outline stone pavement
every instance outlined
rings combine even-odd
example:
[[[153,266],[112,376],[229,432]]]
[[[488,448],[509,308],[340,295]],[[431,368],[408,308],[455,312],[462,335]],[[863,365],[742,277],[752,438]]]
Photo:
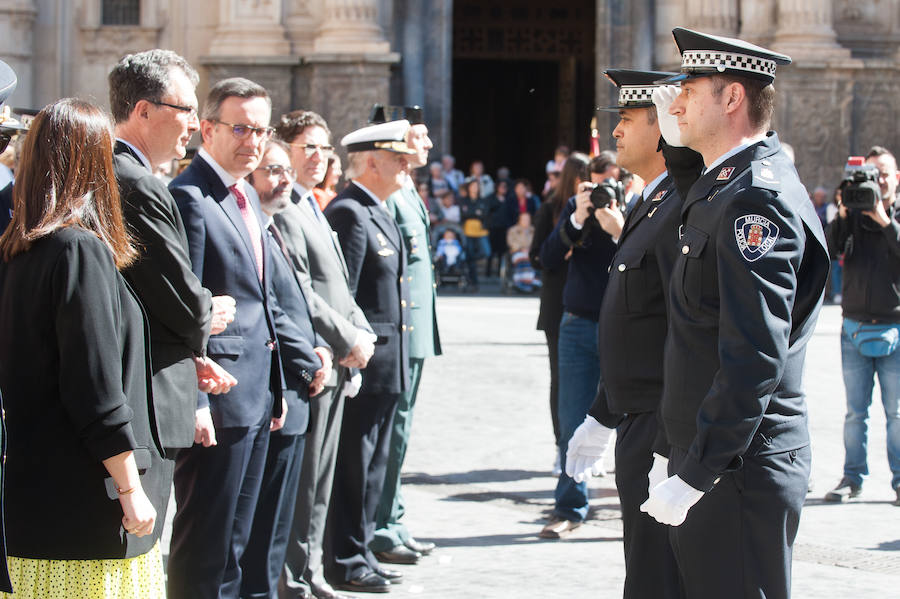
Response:
[[[555,480],[549,473],[555,453],[548,409],[549,374],[543,333],[534,330],[538,305],[536,297],[491,297],[481,296],[439,296],[438,309],[444,356],[427,360],[404,475],[404,491],[408,512],[404,520],[420,539],[434,541],[440,548],[416,566],[400,566],[407,579],[390,594],[397,596],[414,595],[430,598],[621,597],[624,574],[618,501],[612,476],[592,479],[592,517],[566,541],[546,541],[536,537],[551,507]],[[870,424],[870,475],[861,500],[849,505],[824,505],[820,497],[840,479],[843,455],[842,428],[844,394],[840,369],[839,343],[840,309],[825,307],[807,356],[807,385],[813,440],[813,492],[809,495],[795,549],[793,597],[799,599],[830,597],[897,598],[900,585],[900,508],[889,505],[893,495],[885,452],[884,413],[876,396]]]

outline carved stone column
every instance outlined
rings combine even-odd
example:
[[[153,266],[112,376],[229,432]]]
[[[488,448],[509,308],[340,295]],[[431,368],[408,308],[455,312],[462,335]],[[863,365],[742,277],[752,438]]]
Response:
[[[377,20],[377,0],[324,0],[324,9],[323,20],[314,44],[315,53],[327,54],[329,53],[384,54],[390,51],[389,45]]]
[[[33,39],[33,33],[37,10],[32,0],[0,0],[0,56],[15,71],[18,81],[16,90],[9,103],[13,105],[30,107],[33,102],[33,58],[34,54]]]
[[[741,28],[739,37],[743,40],[764,47],[771,47],[774,37],[774,25],[777,21],[778,8],[775,0],[754,0],[753,2],[740,2],[740,16]]]
[[[317,30],[322,19],[323,8],[321,1],[311,0],[284,0],[285,8],[285,27],[292,46],[293,53],[299,55],[305,55],[312,52]]]
[[[656,18],[654,64],[657,69],[676,71],[680,69],[681,60],[672,35],[672,30],[683,23],[683,18],[686,0],[656,0]]]
[[[773,48],[790,55],[794,60],[824,62],[836,59],[849,58],[851,52],[838,44],[832,20],[832,0],[782,0],[778,2],[777,26]]]
[[[290,54],[291,48],[282,23],[282,0],[219,0],[219,24],[209,50],[211,56],[281,56]]]
[[[706,33],[731,37],[736,37],[738,33],[738,0],[686,0],[687,27]]]

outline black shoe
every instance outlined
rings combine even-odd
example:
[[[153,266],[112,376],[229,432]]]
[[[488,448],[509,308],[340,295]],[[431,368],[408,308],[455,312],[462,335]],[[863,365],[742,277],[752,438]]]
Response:
[[[896,498],[892,503],[892,505],[896,506],[900,506],[900,486],[898,486],[898,487],[894,489],[896,494]]]
[[[403,575],[400,571],[396,570],[382,568],[376,567],[373,572],[380,577],[386,580],[391,584],[401,584],[403,580]]]
[[[837,486],[837,487],[825,494],[824,499],[827,502],[835,502],[839,503],[851,499],[858,497],[861,493],[862,489],[861,485],[853,483],[849,478],[843,477]]]
[[[357,592],[385,593],[390,591],[391,582],[373,571],[368,571],[348,581],[339,583],[334,586],[342,590]]]
[[[311,583],[310,586],[310,595],[307,597],[318,599],[352,599],[348,596],[337,593],[331,586],[326,583],[324,584],[318,585]]]
[[[409,549],[425,556],[430,554],[436,547],[435,543],[429,542],[420,542],[411,537],[403,544]]]
[[[375,556],[378,561],[383,563],[400,564],[405,564],[409,565],[416,564],[423,554],[404,545],[397,545],[386,551],[375,552]]]

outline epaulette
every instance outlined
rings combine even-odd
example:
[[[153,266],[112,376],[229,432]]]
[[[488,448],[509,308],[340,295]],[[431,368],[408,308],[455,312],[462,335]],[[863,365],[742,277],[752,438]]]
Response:
[[[751,162],[752,178],[751,186],[758,188],[766,189],[778,192],[782,189],[780,180],[775,173],[772,167],[772,163],[768,158]]]

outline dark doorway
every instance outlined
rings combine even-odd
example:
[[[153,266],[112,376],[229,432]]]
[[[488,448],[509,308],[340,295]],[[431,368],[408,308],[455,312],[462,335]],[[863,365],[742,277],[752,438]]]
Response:
[[[570,0],[558,7],[551,6],[544,0],[455,0],[454,5],[454,49],[452,97],[452,150],[457,160],[457,167],[467,173],[472,160],[482,160],[488,173],[494,175],[499,166],[508,166],[514,177],[526,177],[539,192],[545,180],[545,163],[552,158],[555,147],[562,143],[576,150],[588,151],[589,124],[594,112],[594,54],[595,0]]]

